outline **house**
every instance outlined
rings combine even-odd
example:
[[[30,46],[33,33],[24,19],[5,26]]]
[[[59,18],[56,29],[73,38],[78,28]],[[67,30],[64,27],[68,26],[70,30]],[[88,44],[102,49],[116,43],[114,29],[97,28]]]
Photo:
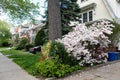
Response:
[[[43,24],[39,22],[35,23],[37,24],[28,23],[30,24],[20,25],[16,27],[11,28],[12,30],[11,29],[13,42],[15,40],[16,40],[16,38],[28,37],[27,38],[29,39],[30,43],[33,43],[35,39],[35,37],[38,31],[40,30],[41,26],[43,26]],[[15,41],[15,42],[16,42],[16,41]]]
[[[120,0],[78,0],[77,4],[78,2],[80,9],[81,7],[81,12],[80,14],[81,18],[79,22],[82,23],[89,23],[97,21],[102,19],[109,20],[113,21],[113,20],[120,24]],[[120,50],[120,38],[119,41],[114,45],[118,46],[118,50]]]
[[[19,38],[26,37],[30,40],[30,43],[33,43],[35,39],[35,37],[37,33],[41,28],[41,26],[44,24],[37,22],[39,23],[33,24],[31,23],[27,25],[21,25],[20,27],[19,34]]]
[[[94,21],[101,19],[115,20],[117,23],[120,23],[120,13],[119,15],[120,11],[120,0],[78,0],[78,2],[77,2],[79,5],[81,9],[81,15],[80,13],[81,17],[80,22],[83,23]]]

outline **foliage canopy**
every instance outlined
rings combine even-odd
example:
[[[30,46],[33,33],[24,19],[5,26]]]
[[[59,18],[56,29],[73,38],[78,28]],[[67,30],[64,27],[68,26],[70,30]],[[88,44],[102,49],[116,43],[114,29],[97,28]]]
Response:
[[[34,20],[35,19],[35,15],[39,14],[38,9],[39,8],[37,3],[37,5],[33,4],[35,3],[30,2],[30,0],[0,0],[0,5],[1,11],[0,12],[3,12],[8,14],[11,19],[17,21],[15,20],[20,21],[22,21],[26,19],[30,20]]]
[[[10,29],[10,24],[8,24],[8,23],[4,21],[0,21],[0,44],[1,46],[4,41],[8,41],[9,40],[11,36],[10,30],[9,27]]]

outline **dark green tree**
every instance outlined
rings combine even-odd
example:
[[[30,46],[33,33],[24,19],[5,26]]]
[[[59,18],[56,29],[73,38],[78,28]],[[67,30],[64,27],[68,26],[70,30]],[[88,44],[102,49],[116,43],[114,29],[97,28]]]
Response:
[[[35,38],[35,46],[43,45],[47,40],[47,36],[46,38],[47,35],[44,30],[45,29],[40,29],[37,34]]]
[[[72,28],[72,26],[70,26],[70,22],[74,21],[72,22],[76,21],[79,21],[80,19],[80,11],[81,11],[78,4],[77,5],[77,0],[61,0],[61,10],[62,24],[62,33],[63,35],[68,33]]]
[[[80,11],[81,11],[78,4],[77,5],[77,0],[60,0],[61,7],[60,5],[61,13],[61,21],[62,31],[62,35],[66,34],[71,30],[73,26],[70,26],[70,22],[75,21],[79,21],[80,19]],[[46,10],[45,14],[46,15],[42,17],[47,19],[42,22],[45,23],[45,25],[43,26],[46,30],[48,27],[48,10]]]

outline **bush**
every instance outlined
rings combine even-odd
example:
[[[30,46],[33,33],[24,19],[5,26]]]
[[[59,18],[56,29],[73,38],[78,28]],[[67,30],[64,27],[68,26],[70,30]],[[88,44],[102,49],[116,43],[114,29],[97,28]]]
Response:
[[[11,45],[10,41],[4,41],[2,44],[3,47],[9,47]]]
[[[35,46],[43,45],[47,40],[47,36],[44,30],[45,29],[41,29],[41,31],[40,29],[36,36],[35,41]]]
[[[21,50],[25,48],[22,46],[17,45],[16,48],[16,50]]]
[[[79,70],[83,70],[85,68],[83,67],[78,66],[80,65],[76,65],[71,67],[70,65],[65,64],[61,64],[57,67],[57,71],[55,73],[55,77],[62,77],[68,74],[72,74],[71,73]]]
[[[50,57],[51,58],[55,58],[57,55],[59,57],[59,61],[64,64],[74,65],[78,64],[77,63],[76,57],[75,59],[72,55],[68,55],[68,53],[67,53],[63,44],[59,42],[53,41],[49,41],[48,43],[44,45],[41,49],[41,51],[44,57],[45,55],[48,59]]]
[[[31,49],[33,46],[34,45],[29,43],[25,45],[25,48],[28,52],[30,47]]]
[[[70,65],[64,64],[56,63],[56,61],[52,59],[49,59],[45,60],[36,64],[36,69],[37,73],[45,77],[62,77],[75,71],[81,70],[84,69],[84,68],[77,65],[71,67]]]
[[[25,48],[26,44],[30,43],[29,42],[29,41],[26,37],[22,37],[24,38],[21,38],[19,43],[16,48],[18,50],[26,49]]]
[[[36,69],[38,73],[41,73],[39,74],[45,77],[54,77],[56,75],[54,75],[57,69],[57,67],[54,61],[49,59],[50,60],[45,60],[36,64]]]
[[[62,43],[63,43],[65,47],[67,52],[70,53],[71,53],[76,57],[79,62],[79,65],[84,66],[89,64],[91,66],[97,63],[100,63],[107,62],[107,58],[106,55],[107,57],[106,51],[103,51],[100,49],[107,47],[110,42],[112,41],[110,41],[108,36],[106,36],[112,34],[112,31],[115,26],[112,25],[109,21],[105,20],[101,20],[99,21],[94,23],[89,26],[84,26],[86,25],[78,24],[75,28],[74,26],[73,31],[70,32],[66,35],[62,37],[64,38],[57,40]],[[96,49],[96,47],[90,48],[93,46],[98,45],[96,44],[100,44],[99,48]],[[101,54],[97,53],[96,54],[96,50],[97,50],[101,51]],[[97,58],[96,56],[97,54]],[[104,60],[103,58],[104,56]]]
[[[119,36],[120,30],[120,24],[118,24],[118,23],[114,21],[111,23],[115,26],[112,31],[113,32],[110,36],[109,34],[109,39],[110,39],[112,44],[115,45],[117,45],[118,44],[120,35]]]
[[[36,64],[36,72],[41,75],[45,77],[62,77],[75,71],[83,69],[83,67],[81,67],[78,65],[76,64],[78,64],[76,59],[72,56],[68,55],[68,54],[65,49],[64,45],[58,42],[54,41],[50,41],[43,46],[42,47],[41,52],[43,55],[43,56],[40,61],[40,62]]]
[[[7,39],[2,41],[0,39],[0,47],[8,47],[12,46],[13,43],[11,39]]]

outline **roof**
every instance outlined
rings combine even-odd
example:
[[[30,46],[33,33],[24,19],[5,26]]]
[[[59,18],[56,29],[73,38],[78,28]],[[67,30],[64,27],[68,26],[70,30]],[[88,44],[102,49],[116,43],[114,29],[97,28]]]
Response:
[[[108,0],[103,0],[104,3],[110,14],[115,21],[120,24],[120,18],[117,17],[115,13],[115,11],[113,11],[112,7],[109,3]],[[118,1],[120,2],[120,0],[115,0]]]

